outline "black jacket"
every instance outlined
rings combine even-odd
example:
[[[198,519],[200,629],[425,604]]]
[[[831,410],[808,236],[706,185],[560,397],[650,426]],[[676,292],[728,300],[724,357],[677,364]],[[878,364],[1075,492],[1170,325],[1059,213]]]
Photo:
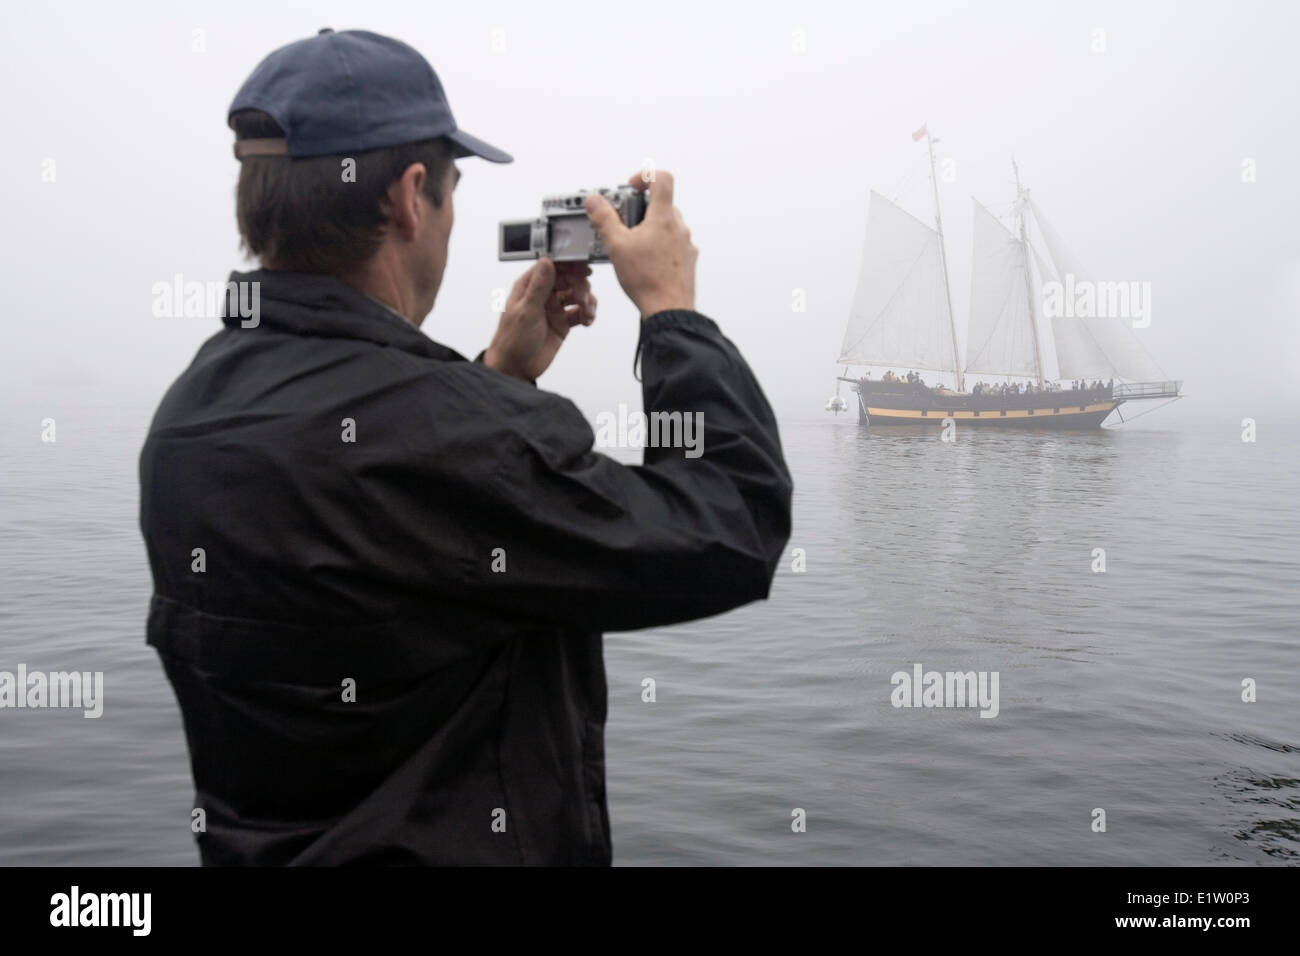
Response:
[[[433,341],[376,301],[329,277],[259,270],[230,279],[260,282],[260,323],[245,329],[234,316],[206,343],[161,402],[140,457],[141,523],[155,584],[147,628],[180,703],[205,830],[197,837],[204,864],[608,864],[612,853],[603,778],[607,696],[600,632],[650,627],[712,615],[765,596],[790,531],[791,485],[772,412],[745,361],[710,319],[691,311],[660,312],[643,322],[639,348],[645,411],[703,413],[704,453],[689,459],[682,448],[646,447],[644,466],[626,467],[593,450],[593,429],[570,401],[470,361]]]

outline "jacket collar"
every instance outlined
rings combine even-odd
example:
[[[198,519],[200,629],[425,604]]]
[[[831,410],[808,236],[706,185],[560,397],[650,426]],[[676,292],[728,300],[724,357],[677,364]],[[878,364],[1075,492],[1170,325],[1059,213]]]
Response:
[[[254,335],[261,327],[293,334],[356,339],[367,341],[442,360],[466,360],[459,353],[434,341],[386,305],[354,289],[334,276],[261,269],[248,272],[232,271],[228,281],[234,283],[258,283],[258,325],[243,329],[239,314],[223,315],[222,321],[229,328]],[[242,293],[246,304],[249,293]]]

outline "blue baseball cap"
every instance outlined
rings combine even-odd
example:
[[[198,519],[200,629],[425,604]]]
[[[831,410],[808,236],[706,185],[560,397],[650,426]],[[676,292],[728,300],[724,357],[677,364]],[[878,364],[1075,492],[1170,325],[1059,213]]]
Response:
[[[234,98],[228,114],[249,109],[267,112],[286,133],[283,139],[241,139],[234,144],[237,159],[252,155],[286,155],[296,158],[326,155],[344,155],[442,137],[454,143],[456,157],[478,156],[496,163],[511,163],[513,156],[457,128],[438,76],[424,57],[405,43],[367,31],[351,30],[338,32],[326,27],[316,36],[291,43],[272,52],[253,71]]]

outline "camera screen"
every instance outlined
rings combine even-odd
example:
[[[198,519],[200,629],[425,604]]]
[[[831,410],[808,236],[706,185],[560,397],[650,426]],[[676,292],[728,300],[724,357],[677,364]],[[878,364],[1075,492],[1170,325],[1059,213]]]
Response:
[[[549,222],[549,253],[554,261],[588,261],[596,233],[584,213],[551,216]]]
[[[527,253],[530,249],[531,223],[524,222],[502,226],[502,253]]]

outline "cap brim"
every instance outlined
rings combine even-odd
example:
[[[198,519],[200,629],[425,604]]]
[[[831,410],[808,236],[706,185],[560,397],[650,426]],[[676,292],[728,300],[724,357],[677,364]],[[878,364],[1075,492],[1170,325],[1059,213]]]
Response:
[[[477,156],[496,163],[509,163],[513,161],[513,156],[457,128],[445,136],[459,147],[456,154],[457,158],[472,156]]]

